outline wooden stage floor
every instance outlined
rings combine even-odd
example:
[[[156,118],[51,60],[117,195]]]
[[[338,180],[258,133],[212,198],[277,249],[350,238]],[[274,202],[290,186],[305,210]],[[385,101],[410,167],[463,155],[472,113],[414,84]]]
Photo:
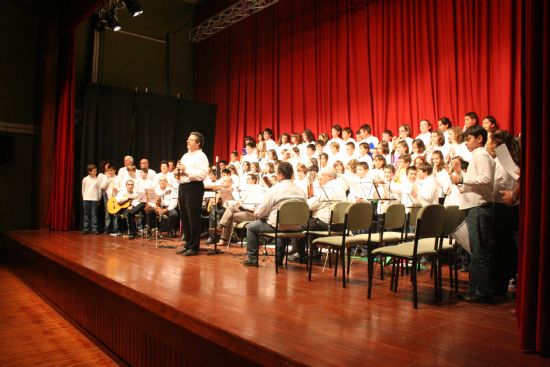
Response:
[[[429,270],[419,273],[419,309],[413,310],[411,286],[402,277],[398,293],[389,292],[389,276],[382,282],[376,268],[372,300],[367,300],[366,263],[359,260],[353,262],[350,285],[343,290],[340,278],[334,279],[330,268],[323,273],[320,266],[314,267],[312,281],[308,283],[305,265],[291,263],[276,276],[272,259],[261,263],[259,268],[244,267],[240,263],[244,250],[235,245],[222,255],[186,257],[175,254],[173,249],[155,248],[155,242],[98,235],[83,235],[78,232],[54,232],[44,231],[7,232],[2,240],[3,251],[19,253],[18,258],[29,252],[53,261],[69,272],[89,281],[193,334],[204,338],[252,364],[267,364],[360,366],[549,366],[549,360],[523,353],[518,348],[518,334],[512,300],[493,305],[476,305],[457,301],[449,289],[448,270],[444,269],[444,298],[441,304],[435,304]],[[466,290],[466,279],[462,273],[461,289]],[[15,259],[14,272],[23,266]],[[26,277],[38,277],[27,270]]]

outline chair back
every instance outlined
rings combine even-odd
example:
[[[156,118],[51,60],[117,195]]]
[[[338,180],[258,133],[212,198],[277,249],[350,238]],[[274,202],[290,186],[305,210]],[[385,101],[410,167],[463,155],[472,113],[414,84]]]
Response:
[[[306,226],[308,223],[310,212],[307,202],[303,201],[297,201],[291,200],[283,203],[280,207],[277,213],[277,225],[290,226],[296,226],[301,225]]]
[[[436,204],[432,204],[421,208],[418,215],[416,223],[416,239],[425,238],[438,238],[442,237],[444,228],[445,220],[445,209],[442,205]]]
[[[415,226],[416,224],[417,219],[420,212],[423,207],[419,206],[411,206],[410,209],[409,215],[408,222],[410,226]]]
[[[384,228],[389,230],[394,229],[401,229],[404,227],[406,220],[406,213],[404,204],[400,203],[391,203],[387,208],[384,218]]]
[[[349,233],[351,231],[366,230],[370,229],[372,224],[373,214],[373,210],[372,206],[370,202],[361,202],[357,203],[353,203],[347,207],[346,212],[346,229]]]
[[[351,204],[351,203],[344,201],[340,201],[342,202],[336,202],[332,204],[331,211],[331,218],[330,223],[331,225],[338,224],[343,224],[345,219],[346,210]]]
[[[456,229],[461,223],[461,215],[458,206],[445,206],[445,220],[443,234],[444,237],[447,237],[454,233]]]

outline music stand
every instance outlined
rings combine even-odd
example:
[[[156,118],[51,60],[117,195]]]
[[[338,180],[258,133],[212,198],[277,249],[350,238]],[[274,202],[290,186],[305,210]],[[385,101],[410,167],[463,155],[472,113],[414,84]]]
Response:
[[[157,226],[155,234],[155,242],[156,248],[163,248],[174,249],[178,247],[175,245],[161,245],[160,243],[164,241],[167,241],[174,242],[174,239],[170,238],[165,239],[162,235],[160,228],[162,219],[162,215],[159,216],[161,217],[157,216]],[[179,200],[177,200],[178,196],[178,189],[171,189],[172,192],[171,197],[172,200],[176,199],[178,203],[178,208],[179,206]],[[169,226],[169,218],[167,218],[168,225]],[[168,233],[170,230],[168,226]]]
[[[330,198],[335,196],[334,195],[334,189],[330,187],[318,186],[315,187],[315,189],[320,189],[322,193],[320,199],[319,197],[319,202],[325,202],[329,203],[338,202],[342,200],[335,200]],[[323,196],[327,199],[323,199],[322,197]],[[328,194],[330,193],[331,195]]]
[[[214,239],[214,249],[208,249],[207,251],[207,255],[215,255],[222,254],[225,253],[217,248],[217,244],[219,240],[217,233],[217,225],[218,219],[217,221],[218,216],[216,212],[214,214],[214,225],[212,238]],[[209,190],[214,192],[214,210],[216,210],[217,204],[217,195],[221,192],[228,189],[226,189],[218,187],[212,187],[204,190]],[[231,192],[228,193],[231,194]]]

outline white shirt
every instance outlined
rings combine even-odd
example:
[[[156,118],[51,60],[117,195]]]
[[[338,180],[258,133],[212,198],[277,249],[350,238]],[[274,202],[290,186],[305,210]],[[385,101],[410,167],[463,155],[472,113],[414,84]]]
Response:
[[[174,189],[171,189],[173,188],[167,186],[164,190],[159,187],[161,186],[159,186],[155,188],[155,194],[159,196],[161,200],[161,208],[165,208],[169,210],[172,210],[176,208],[178,204],[178,202],[177,198],[174,194]],[[152,207],[156,207],[156,202],[151,205]]]
[[[504,203],[502,198],[503,196],[499,191],[512,191],[516,188],[518,184],[514,177],[507,173],[497,157],[494,159],[495,163],[495,174],[493,194],[494,201],[498,203]],[[516,165],[516,169],[518,168]]]
[[[325,186],[314,187],[314,196],[313,196],[307,200],[309,206],[313,217],[318,219],[326,223],[330,222],[331,207],[334,201],[342,201],[346,199],[344,190],[342,188],[333,178],[324,185]]]
[[[361,178],[355,175],[352,178],[349,183],[349,193],[347,199],[350,202],[357,202],[357,199],[369,200],[375,197],[376,190],[375,189],[371,178],[368,174]]]
[[[168,172],[165,174],[162,172],[158,172],[153,179],[153,182],[155,186],[159,186],[159,180],[164,177],[167,181],[168,186],[172,187],[176,187],[178,183],[174,176],[172,172]]]
[[[493,201],[494,178],[495,172],[495,162],[483,146],[472,150],[472,159],[468,167],[466,174],[463,175],[463,183],[464,187],[461,199],[460,208],[461,210],[480,206]]]
[[[128,172],[127,167],[121,167],[118,171],[118,176],[122,178],[121,179],[129,178],[129,176]]]
[[[435,179],[433,175],[430,175],[425,178],[417,181],[418,188],[416,201],[422,206],[425,206],[439,203],[439,195],[438,186]]]
[[[262,201],[265,194],[265,189],[259,184],[244,184],[240,192],[241,202],[241,206],[247,209],[253,209],[259,205]]]
[[[265,141],[266,151],[268,151],[272,149],[277,150],[278,147],[276,142],[272,139],[270,139]]]
[[[373,166],[373,161],[371,156],[367,154],[363,156],[360,156],[356,159],[360,162],[366,162],[371,170]]]
[[[449,173],[444,169],[440,170],[442,171],[436,172],[435,169],[433,174],[439,189],[438,195],[441,197],[445,196],[450,191],[452,184]]]
[[[368,144],[370,149],[374,149],[379,144],[379,140],[376,136],[372,135],[370,135],[370,136],[360,141],[359,140],[359,144],[364,142]]]
[[[258,162],[258,158],[256,150],[255,149],[252,153],[242,156],[242,161],[245,162],[250,162],[250,163],[254,162]]]
[[[184,174],[180,176],[179,183],[188,183],[194,181],[203,181],[207,176],[209,168],[209,163],[208,159],[201,149],[193,151],[194,152],[189,151],[183,155],[180,161],[185,167]]]
[[[84,177],[82,181],[82,196],[84,201],[98,201],[101,196],[100,180],[97,176],[95,177],[89,176]]]
[[[422,133],[416,136],[416,139],[421,139],[424,143],[427,148],[430,144],[431,136],[431,132],[427,131],[429,132]]]
[[[140,202],[138,198],[138,194],[135,192],[131,193],[133,194],[128,193],[127,189],[123,189],[123,190],[119,192],[116,196],[116,201],[120,204],[124,204],[128,199],[132,199],[131,206],[135,207],[136,206],[140,204]]]
[[[448,149],[448,153],[451,157],[452,158],[456,156],[460,156],[465,161],[470,162],[472,157],[472,153],[468,150],[464,142],[460,144],[449,144]]]
[[[302,189],[291,180],[283,180],[269,189],[266,194],[262,202],[255,212],[255,216],[258,218],[266,218],[268,224],[274,227],[276,224],[276,220],[277,212],[283,203],[291,200],[306,201],[306,195]]]

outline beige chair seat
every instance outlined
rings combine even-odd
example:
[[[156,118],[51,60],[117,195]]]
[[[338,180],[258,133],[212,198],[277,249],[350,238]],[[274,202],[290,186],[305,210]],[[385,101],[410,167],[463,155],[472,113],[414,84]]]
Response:
[[[387,231],[389,232],[384,232],[383,237],[383,242],[388,243],[392,243],[401,241],[401,232]],[[381,239],[381,233],[373,233],[371,236],[371,241],[374,243],[378,243],[382,242]],[[362,234],[358,236],[364,236],[364,234]]]
[[[434,241],[433,238],[424,238],[419,240],[419,245],[422,246],[433,246]],[[442,247],[442,251],[449,251],[454,249],[454,246],[451,245],[447,242],[449,241],[443,241]]]
[[[314,245],[322,246],[341,247],[342,245],[342,235],[338,236],[333,236],[318,238],[312,241]],[[348,236],[345,239],[345,246],[348,247],[355,246],[367,243],[368,239],[368,235],[364,235]]]
[[[303,232],[278,232],[278,234],[269,232],[265,232],[261,234],[263,235],[262,236],[270,238],[301,238],[305,237],[305,233]]]
[[[400,257],[405,258],[413,256],[414,242],[406,242],[401,244],[393,246],[389,246],[378,248],[373,250],[373,255],[382,255]],[[437,254],[437,252],[434,248],[434,238],[426,238],[419,241],[417,251],[417,256],[425,256]]]

